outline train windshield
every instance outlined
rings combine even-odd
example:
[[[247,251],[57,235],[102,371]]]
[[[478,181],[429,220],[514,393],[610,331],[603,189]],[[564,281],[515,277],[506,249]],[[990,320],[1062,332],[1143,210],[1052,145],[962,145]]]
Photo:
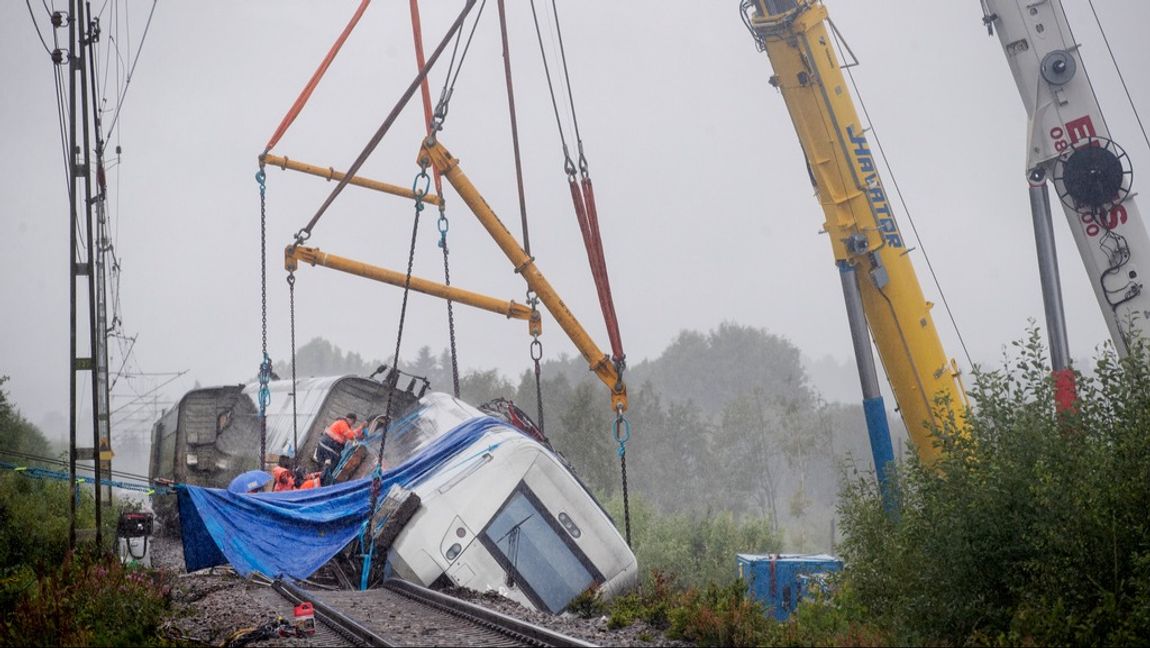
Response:
[[[560,613],[573,598],[592,586],[603,582],[603,577],[526,485],[522,481],[480,536],[481,541],[506,571],[510,578],[536,605],[553,613]]]

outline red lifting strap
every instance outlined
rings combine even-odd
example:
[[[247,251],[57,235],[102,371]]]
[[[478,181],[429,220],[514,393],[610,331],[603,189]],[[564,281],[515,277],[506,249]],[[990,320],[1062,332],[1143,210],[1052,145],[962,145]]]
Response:
[[[422,70],[425,65],[425,60],[420,15],[418,4],[418,0],[410,0],[410,9],[417,66],[417,70]],[[423,103],[426,127],[428,135],[431,135],[431,125],[433,116],[428,81],[425,76],[421,84],[421,94]],[[442,183],[440,171],[433,166],[432,168],[435,186],[437,195],[442,196]]]
[[[307,84],[285,116],[265,147],[265,153],[270,152],[294,121],[308,100],[324,74],[336,56],[349,35],[356,25],[370,2],[370,0],[362,0],[353,16]]]
[[[625,358],[624,354],[606,266],[598,224],[597,213],[592,184],[589,176],[584,176],[580,184],[576,183],[573,176],[569,176],[569,185],[576,214],[587,253],[600,304],[612,349],[613,360],[620,362]]]

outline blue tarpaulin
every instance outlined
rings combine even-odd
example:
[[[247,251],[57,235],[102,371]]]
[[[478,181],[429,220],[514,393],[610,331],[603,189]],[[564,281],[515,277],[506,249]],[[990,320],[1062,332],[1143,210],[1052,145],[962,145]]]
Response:
[[[186,567],[188,572],[228,563],[245,577],[255,570],[269,576],[308,577],[327,562],[356,537],[369,516],[372,481],[368,478],[316,489],[260,493],[233,493],[226,490],[186,485],[177,487]],[[394,484],[409,488],[419,483],[489,431],[506,428],[506,423],[490,417],[481,417],[464,422],[400,465],[383,473],[380,493],[384,493]]]

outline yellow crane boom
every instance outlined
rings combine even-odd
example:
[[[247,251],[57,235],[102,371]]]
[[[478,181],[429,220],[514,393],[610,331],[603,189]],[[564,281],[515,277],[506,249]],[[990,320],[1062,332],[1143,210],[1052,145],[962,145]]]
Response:
[[[781,92],[797,134],[825,217],[825,228],[841,271],[851,274],[861,298],[862,310],[910,437],[923,461],[932,462],[939,454],[929,435],[929,425],[942,423],[939,417],[952,416],[962,425],[966,402],[955,362],[946,356],[930,313],[932,304],[925,300],[878,172],[876,161],[848,89],[827,25],[828,12],[820,0],[744,0],[744,15],[755,38],[768,55],[774,71],[769,83]],[[864,399],[878,397],[877,393],[869,395],[864,376]],[[844,274],[844,291],[849,288]]]

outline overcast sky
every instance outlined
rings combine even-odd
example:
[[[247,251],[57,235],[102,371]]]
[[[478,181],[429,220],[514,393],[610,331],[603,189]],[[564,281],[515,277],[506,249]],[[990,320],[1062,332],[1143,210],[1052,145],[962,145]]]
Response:
[[[597,195],[602,232],[625,348],[632,363],[658,355],[681,329],[709,330],[727,319],[787,337],[811,357],[852,357],[837,271],[783,99],[767,82],[772,69],[739,20],[736,1],[600,1],[559,3],[577,112]],[[124,332],[136,336],[133,371],[189,373],[159,393],[169,400],[192,386],[233,383],[254,377],[260,360],[259,221],[255,158],[358,3],[342,2],[204,2],[159,4],[111,143],[124,151],[110,178],[115,248],[123,266],[120,301]],[[829,1],[831,15],[861,62],[854,73],[922,239],[912,257],[929,300],[942,303],[921,255],[927,249],[974,361],[992,363],[1042,310],[1024,173],[1026,117],[997,38],[987,37],[977,0]],[[12,377],[6,388],[26,416],[39,423],[68,410],[68,210],[50,63],[23,2],[0,2],[0,226],[0,374]],[[351,164],[415,73],[407,1],[375,1],[300,117],[274,151],[301,161],[344,170]],[[509,22],[532,243],[538,265],[605,350],[608,345],[562,170],[562,159],[528,5],[511,0]],[[490,2],[458,82],[442,140],[513,233],[519,224],[496,10]],[[394,346],[401,290],[321,268],[304,268],[297,282],[297,340],[321,336],[369,358],[387,358]],[[407,200],[349,187],[319,223],[310,242],[327,251],[403,270],[413,207]],[[268,173],[269,347],[276,361],[289,356],[287,295],[281,251],[335,185],[273,168]],[[461,287],[522,302],[524,285],[460,200],[448,193],[453,282]],[[1086,0],[1065,0],[1066,8],[1114,136],[1133,157],[1136,178],[1150,161]],[[459,353],[464,368],[496,367],[513,377],[529,365],[526,324],[457,306]],[[1150,4],[1142,0],[1100,0],[1096,6],[1136,103],[1150,117],[1147,32]],[[1060,211],[1055,219],[1072,355],[1087,358],[1107,337],[1106,328]],[[417,96],[360,174],[409,186],[421,133],[421,110]],[[414,295],[401,353],[410,359],[422,345],[447,346],[445,305],[436,299]],[[101,0],[106,36],[118,34],[124,57],[136,48],[151,2]],[[416,275],[442,278],[433,212],[427,212],[416,253]],[[423,2],[429,51],[463,2]],[[543,339],[547,356],[577,353],[548,316]],[[934,312],[948,354],[968,363],[941,307]],[[117,385],[118,397],[146,391],[163,377],[142,377]],[[52,43],[42,5],[32,2],[37,23]],[[899,208],[902,230],[911,237],[910,223]]]

